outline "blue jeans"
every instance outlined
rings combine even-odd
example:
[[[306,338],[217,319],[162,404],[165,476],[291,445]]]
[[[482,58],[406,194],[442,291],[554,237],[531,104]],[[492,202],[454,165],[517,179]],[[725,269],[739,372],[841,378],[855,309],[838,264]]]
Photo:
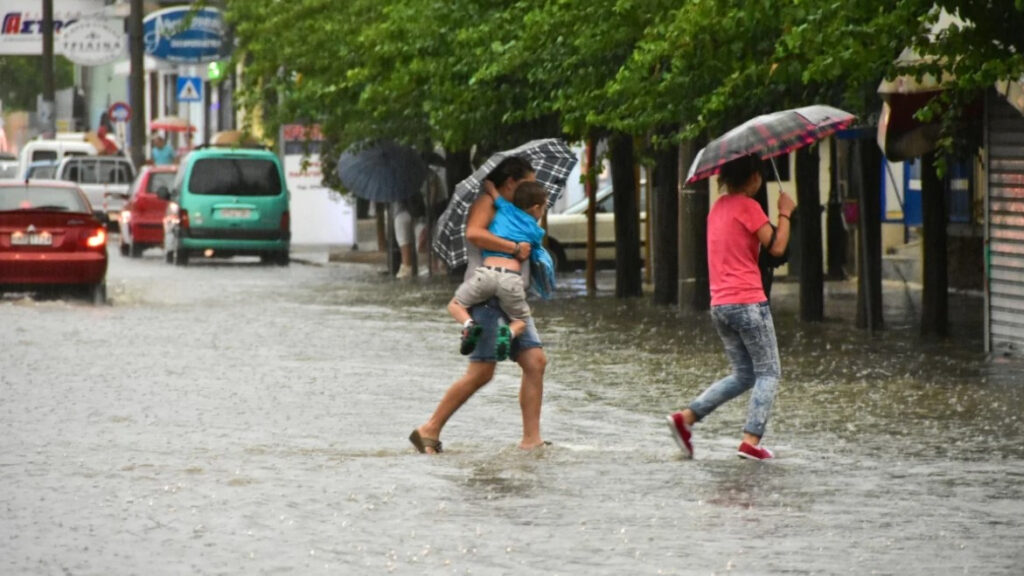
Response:
[[[699,420],[712,412],[721,405],[752,388],[744,432],[760,437],[764,435],[781,374],[779,354],[773,322],[768,301],[756,304],[741,304],[714,306],[711,311],[713,323],[722,340],[733,371],[730,375],[714,383],[689,405]]]
[[[469,311],[475,321],[483,330],[474,350],[469,357],[471,362],[496,362],[495,350],[497,333],[499,325],[508,323],[508,319],[501,310],[497,297],[493,297],[484,303],[472,307]],[[519,351],[531,348],[538,348],[543,347],[532,316],[526,318],[526,326],[522,334],[513,340],[511,349],[510,358],[515,360]]]

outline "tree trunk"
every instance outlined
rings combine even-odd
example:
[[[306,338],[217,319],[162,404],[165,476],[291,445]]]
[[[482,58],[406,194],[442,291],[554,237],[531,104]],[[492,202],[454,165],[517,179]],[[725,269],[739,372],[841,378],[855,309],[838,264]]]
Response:
[[[710,305],[707,253],[707,217],[709,210],[709,180],[705,179],[683,188],[679,196],[678,300],[681,310],[685,313],[697,313],[707,311]],[[689,166],[700,147],[699,143],[691,141],[680,146],[680,166]]]
[[[474,170],[470,161],[470,155],[468,150],[458,150],[456,151],[447,151],[445,157],[445,169],[447,190],[449,197],[454,193],[454,189],[457,183],[463,180],[471,175]]]
[[[829,199],[827,211],[827,278],[831,280],[843,280],[847,277],[844,270],[847,242],[847,235],[843,221],[842,210],[842,200],[839,196],[838,175],[838,158],[836,141],[832,141],[829,147],[830,153],[830,171],[829,180],[830,184]]]
[[[921,187],[924,256],[923,257],[923,285],[921,319],[921,334],[925,337],[946,337],[948,328],[948,273],[947,250],[947,210],[944,189],[935,169],[935,152],[922,156],[921,176],[922,180]]]
[[[824,283],[820,195],[818,146],[801,148],[796,154],[797,216],[799,223],[799,246],[801,257],[801,265],[799,271],[800,293],[800,312],[801,320],[807,322],[821,322],[824,318]]]
[[[129,102],[132,109],[132,120],[130,128],[130,155],[136,166],[142,166],[146,159],[145,149],[146,137],[146,108],[144,82],[145,77],[144,62],[144,39],[143,34],[144,4],[142,0],[131,0],[129,22],[130,86]]]
[[[43,82],[43,92],[39,115],[45,137],[50,138],[56,138],[55,97],[55,70],[54,47],[54,0],[43,0],[42,4],[43,14],[43,44],[42,48],[43,64],[42,68]]]
[[[634,174],[635,161],[632,136],[616,132],[610,139],[609,144],[614,202],[616,252],[616,296],[620,298],[634,297],[642,295],[642,283],[640,257],[639,228],[639,213],[637,203],[637,192]]]
[[[653,269],[653,299],[655,304],[670,305],[676,303],[678,294],[679,262],[678,242],[679,232],[679,195],[678,191],[679,165],[678,146],[670,146],[657,151],[653,176],[653,214],[647,214],[652,224],[653,238],[648,238],[648,242],[652,249],[652,259],[658,264]],[[647,266],[652,266],[648,261]]]
[[[859,177],[856,189],[859,195],[859,232],[858,261],[859,277],[857,299],[857,312],[856,325],[860,328],[867,328],[870,332],[883,328],[881,266],[882,257],[881,242],[881,203],[880,196],[882,172],[882,156],[873,136],[855,142],[857,154],[851,156],[852,161],[859,161],[850,172]]]
[[[596,198],[597,178],[600,170],[597,164],[596,150],[597,146],[594,138],[589,138],[586,144],[585,158],[586,164],[585,192],[588,202],[586,213],[587,220],[586,225],[586,286],[588,296],[595,296],[597,290],[596,271]]]

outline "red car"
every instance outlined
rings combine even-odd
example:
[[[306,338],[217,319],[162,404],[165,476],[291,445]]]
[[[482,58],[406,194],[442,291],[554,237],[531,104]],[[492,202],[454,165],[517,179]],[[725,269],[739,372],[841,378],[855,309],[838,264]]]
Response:
[[[0,181],[0,292],[36,292],[69,291],[86,297],[99,305],[106,301],[107,241],[106,227],[94,214],[88,200],[78,185],[65,180]]]
[[[176,165],[147,165],[142,169],[129,190],[129,199],[121,214],[119,246],[122,256],[139,257],[146,248],[162,247],[164,238],[163,220],[177,169]]]

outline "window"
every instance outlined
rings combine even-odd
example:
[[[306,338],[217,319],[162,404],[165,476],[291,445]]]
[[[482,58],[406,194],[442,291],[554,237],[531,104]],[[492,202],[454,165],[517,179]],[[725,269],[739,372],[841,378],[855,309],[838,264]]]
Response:
[[[208,158],[197,160],[192,170],[189,182],[189,188],[192,193],[203,195],[257,196],[276,196],[282,194],[282,186],[279,172],[275,163],[271,160],[239,158]]]

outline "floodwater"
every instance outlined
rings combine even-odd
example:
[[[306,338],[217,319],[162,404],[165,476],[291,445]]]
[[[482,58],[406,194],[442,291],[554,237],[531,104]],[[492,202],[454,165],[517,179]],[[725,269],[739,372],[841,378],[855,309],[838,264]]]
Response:
[[[806,325],[796,321],[795,287],[777,284],[773,300],[785,373],[765,442],[779,458],[762,464],[736,458],[746,398],[724,406],[695,428],[695,460],[682,460],[663,420],[728,369],[707,315],[689,316],[639,300],[579,297],[580,277],[567,278],[557,298],[534,307],[549,355],[542,430],[552,445],[526,454],[515,449],[520,433],[517,367],[510,363],[451,420],[443,436],[447,453],[434,458],[416,454],[406,439],[466,365],[457,352],[458,329],[443,311],[454,285],[442,279],[394,283],[368,264],[296,264],[284,269],[237,261],[173,268],[156,252],[136,261],[112,255],[108,306],[9,298],[0,302],[0,574],[850,574],[1019,574],[1024,560],[1024,380],[1021,365],[982,355],[978,300],[956,296],[952,338],[939,344],[919,342],[914,325],[915,294],[899,286],[886,293],[888,329],[872,337],[853,327],[850,286],[830,284],[826,323]]]

